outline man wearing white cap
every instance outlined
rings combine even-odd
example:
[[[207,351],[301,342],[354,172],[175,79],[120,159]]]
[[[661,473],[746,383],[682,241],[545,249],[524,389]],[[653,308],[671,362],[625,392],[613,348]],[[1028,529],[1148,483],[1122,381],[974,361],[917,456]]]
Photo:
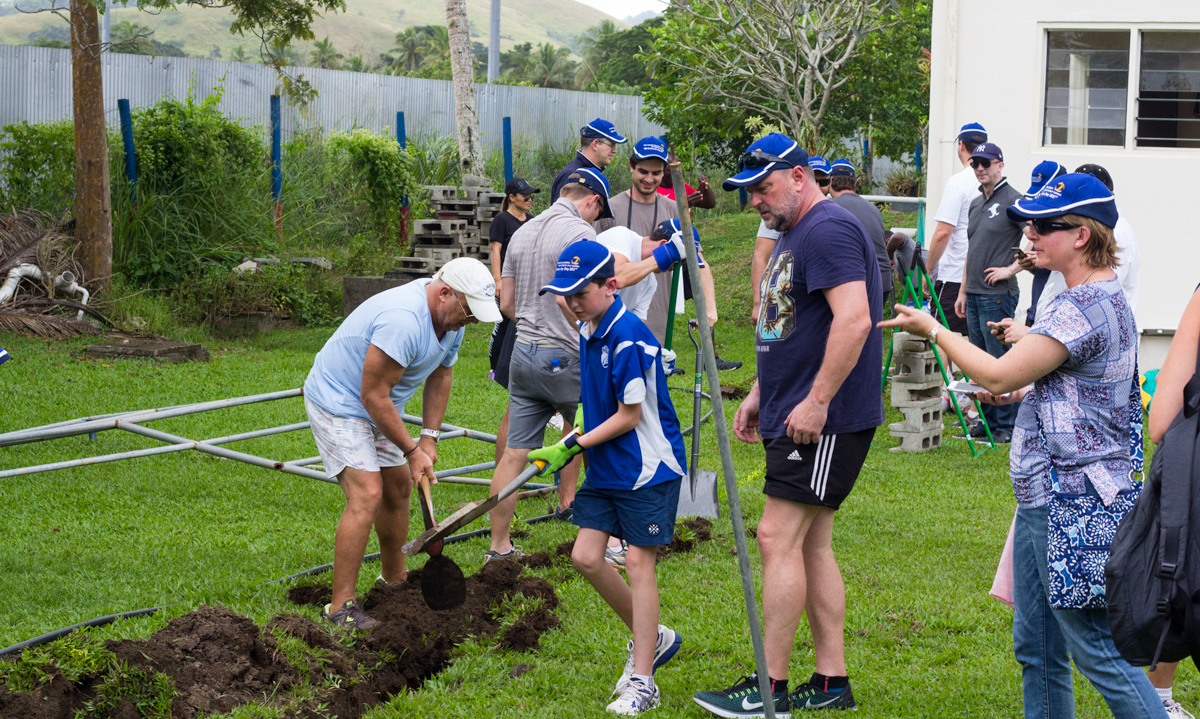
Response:
[[[437,439],[448,402],[453,371],[467,323],[497,321],[502,317],[495,303],[495,284],[489,269],[475,258],[459,258],[446,263],[433,278],[417,280],[372,296],[349,315],[317,355],[304,386],[305,407],[327,477],[337,479],[347,499],[335,536],[332,601],[321,614],[326,620],[346,628],[369,629],[377,623],[356,604],[354,592],[363,555],[373,523],[379,539],[382,573],[376,582],[399,583],[407,578],[402,545],[407,539],[410,512],[409,501],[414,482],[424,475],[433,484]],[[406,402],[416,393],[422,387],[422,429],[416,442],[409,434],[400,416]]]

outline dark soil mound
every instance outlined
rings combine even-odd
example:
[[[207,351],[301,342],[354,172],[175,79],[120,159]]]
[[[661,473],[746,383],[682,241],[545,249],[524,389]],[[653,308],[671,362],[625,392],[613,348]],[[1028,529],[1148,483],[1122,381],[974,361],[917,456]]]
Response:
[[[291,603],[301,606],[313,606],[321,608],[332,601],[332,589],[328,586],[318,586],[311,585],[307,586],[297,586],[288,590],[288,598]]]
[[[697,542],[711,540],[712,534],[712,523],[707,519],[699,517],[685,519],[677,524],[670,545],[660,546],[658,552],[660,558],[673,553],[687,553],[693,551]],[[687,532],[680,533],[680,527],[686,528]],[[681,534],[690,534],[691,538],[684,538]]]
[[[76,710],[81,704],[83,697],[80,688],[70,682],[56,669],[50,669],[51,678],[49,682],[41,686],[36,693],[10,692],[0,684],[0,717],[16,719],[69,719],[75,716]]]
[[[559,544],[556,549],[556,554],[565,557],[570,558],[572,554],[575,542],[573,539],[571,541]]]
[[[545,552],[539,552],[521,558],[517,561],[524,567],[532,569],[538,569],[552,566],[552,560],[549,554]]]

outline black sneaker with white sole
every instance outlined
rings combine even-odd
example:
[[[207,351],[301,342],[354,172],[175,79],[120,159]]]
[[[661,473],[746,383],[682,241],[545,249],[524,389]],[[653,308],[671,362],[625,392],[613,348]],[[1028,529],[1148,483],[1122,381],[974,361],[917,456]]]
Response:
[[[835,691],[829,691],[814,683],[806,682],[789,695],[789,700],[792,711],[830,710],[858,710],[849,682],[845,688]]]
[[[756,673],[740,679],[737,683],[723,690],[697,692],[693,698],[697,704],[719,717],[756,719],[765,716],[758,680]],[[790,709],[789,698],[786,692],[775,692],[773,696],[776,717],[787,717]]]

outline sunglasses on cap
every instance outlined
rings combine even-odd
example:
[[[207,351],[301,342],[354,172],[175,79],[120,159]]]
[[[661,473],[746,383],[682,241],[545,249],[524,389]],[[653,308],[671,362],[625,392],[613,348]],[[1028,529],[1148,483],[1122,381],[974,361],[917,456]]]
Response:
[[[745,169],[760,169],[772,163],[781,163],[792,168],[795,164],[781,157],[758,150],[754,150],[745,153],[739,157],[737,164],[737,171],[739,173]]]
[[[1038,218],[1028,221],[1038,235],[1047,235],[1057,231],[1067,230],[1076,228],[1081,226],[1047,218]]]
[[[987,169],[991,167],[992,161],[985,158],[971,158],[969,162],[970,166],[974,169],[978,169],[980,167]]]

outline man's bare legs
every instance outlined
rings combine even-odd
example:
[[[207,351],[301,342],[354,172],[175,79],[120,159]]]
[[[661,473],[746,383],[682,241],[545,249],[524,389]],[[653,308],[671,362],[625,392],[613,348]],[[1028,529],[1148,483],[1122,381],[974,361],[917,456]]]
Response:
[[[355,599],[355,588],[373,523],[379,536],[385,581],[402,581],[407,576],[401,548],[407,536],[409,525],[409,505],[412,483],[406,466],[384,468],[381,472],[361,471],[347,467],[338,476],[340,485],[346,497],[346,504],[335,534],[332,607],[340,608],[348,601]]]
[[[515,494],[491,509],[489,513],[489,520],[491,531],[491,550],[502,554],[511,551],[510,527],[517,500]],[[530,449],[519,449],[508,445],[494,472],[489,494],[493,496],[499,493],[525,469]]]
[[[506,403],[506,408],[498,429],[496,434],[497,440],[495,445],[494,460],[498,466],[503,456],[507,446],[507,437],[509,421],[509,413],[510,407]]]
[[[764,640],[769,673],[773,679],[785,679],[801,616],[807,609],[812,630],[817,672],[829,676],[845,676],[844,641],[845,589],[831,547],[834,510],[792,502],[768,496],[758,531],[758,539],[764,568],[763,589]]]
[[[660,610],[655,571],[658,547],[629,547],[626,570],[629,581],[628,586],[617,571],[605,561],[604,555],[610,534],[595,529],[581,528],[575,542],[572,557],[574,565],[632,632],[634,641],[635,673],[648,676],[652,674],[657,641]]]

